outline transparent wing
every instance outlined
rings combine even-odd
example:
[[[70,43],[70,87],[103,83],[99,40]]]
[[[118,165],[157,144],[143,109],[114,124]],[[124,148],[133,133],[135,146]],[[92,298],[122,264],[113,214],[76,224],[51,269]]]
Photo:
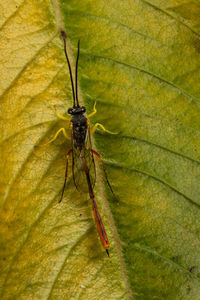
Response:
[[[90,166],[89,171],[90,169],[90,178],[91,176],[92,187],[94,187],[96,180],[96,168],[95,163],[94,156],[92,152],[87,150],[88,153],[89,151],[90,157],[90,163],[89,161]],[[92,145],[90,131],[89,121],[88,124],[86,140],[86,149],[92,149]]]
[[[94,158],[93,153],[87,149],[92,147],[91,146],[91,140],[90,138],[89,127],[87,131],[86,141],[81,150],[78,148],[73,147],[73,148],[72,155],[72,171],[74,183],[77,189],[78,190],[84,192],[88,192],[88,186],[85,171],[84,165],[86,165],[89,171],[90,178],[92,186],[93,187],[94,187],[96,178],[96,172]],[[73,142],[72,141],[72,146],[73,146]]]

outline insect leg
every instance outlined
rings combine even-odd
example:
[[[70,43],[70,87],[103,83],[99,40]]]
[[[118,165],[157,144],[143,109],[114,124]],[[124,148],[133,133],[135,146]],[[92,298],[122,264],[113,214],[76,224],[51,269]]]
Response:
[[[61,114],[57,112],[57,108],[55,104],[54,108],[55,107],[57,117],[61,119],[66,121],[70,121],[70,118],[65,117],[61,115]]]
[[[89,148],[88,150],[91,152],[100,159],[102,167],[104,174],[105,179],[114,197],[116,198],[116,197],[111,186],[109,181],[107,175],[104,165],[103,160],[100,154],[98,153],[94,150]]]
[[[67,177],[68,171],[68,161],[71,154],[73,150],[72,149],[67,153],[66,160],[66,167],[65,174],[65,178],[62,190],[61,199],[60,197],[59,204],[62,200],[66,184]]]
[[[63,120],[69,121],[70,119],[65,117],[58,113],[56,113],[57,117]]]
[[[47,143],[45,144],[53,143],[51,142],[55,141],[59,134],[62,132],[66,139],[71,140],[71,139],[67,134],[65,128],[60,128],[56,133],[54,137]]]
[[[96,114],[97,110],[96,109],[96,101],[95,101],[93,109],[93,112],[88,115],[87,118],[89,118]]]
[[[98,123],[96,123],[92,129],[91,131],[91,135],[94,134],[94,133],[96,130],[98,126],[104,131],[110,134],[119,134],[119,132],[115,133],[116,132],[112,132],[106,129],[102,124]]]

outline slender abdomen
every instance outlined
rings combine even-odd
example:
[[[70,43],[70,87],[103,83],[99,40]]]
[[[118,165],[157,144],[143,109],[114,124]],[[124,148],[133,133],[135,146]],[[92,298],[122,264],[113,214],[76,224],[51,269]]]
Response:
[[[103,223],[101,216],[98,209],[96,201],[94,195],[92,187],[90,178],[89,171],[86,165],[85,167],[85,171],[88,185],[90,198],[91,199],[92,205],[95,221],[99,235],[101,242],[105,250],[109,249],[109,242],[107,234],[104,226]]]

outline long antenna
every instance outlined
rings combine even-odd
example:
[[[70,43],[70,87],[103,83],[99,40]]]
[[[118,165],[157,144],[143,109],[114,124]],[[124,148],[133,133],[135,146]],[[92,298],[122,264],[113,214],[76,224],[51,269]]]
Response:
[[[73,97],[73,107],[75,107],[76,106],[75,101],[75,97],[74,86],[72,74],[71,68],[67,52],[66,43],[66,36],[67,38],[65,31],[61,31],[61,33],[64,43],[64,50],[68,65],[70,76],[72,89]]]
[[[80,40],[78,40],[78,49],[76,63],[75,78],[76,95],[76,99],[77,105],[79,108],[78,93],[78,86],[77,82],[78,76],[78,64],[79,54],[80,44]]]

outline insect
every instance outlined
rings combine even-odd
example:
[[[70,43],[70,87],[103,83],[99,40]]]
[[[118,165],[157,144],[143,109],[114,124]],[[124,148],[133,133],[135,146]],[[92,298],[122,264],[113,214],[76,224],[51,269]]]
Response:
[[[71,140],[72,148],[68,152],[66,156],[66,165],[65,178],[60,199],[60,203],[62,200],[66,184],[68,173],[68,164],[69,158],[72,154],[72,170],[73,180],[76,188],[80,191],[88,191],[91,200],[95,222],[100,239],[103,246],[109,257],[109,240],[96,202],[93,189],[94,187],[96,174],[94,156],[100,159],[105,179],[114,196],[114,193],[108,179],[106,171],[104,167],[103,160],[99,153],[92,149],[91,136],[95,131],[99,127],[106,132],[112,134],[116,134],[104,128],[103,124],[96,123],[90,132],[90,127],[88,119],[96,113],[96,101],[94,105],[93,112],[86,117],[84,114],[86,113],[86,108],[79,105],[77,80],[78,76],[78,64],[80,48],[80,41],[78,41],[78,47],[75,71],[75,85],[73,80],[72,71],[67,51],[66,42],[67,37],[65,32],[61,30],[61,34],[64,44],[64,50],[67,61],[70,76],[73,99],[73,107],[68,109],[68,113],[71,117],[71,120],[57,113],[58,118],[69,122],[70,126],[71,138],[67,133],[65,128],[60,128],[52,139],[48,143],[53,142],[58,136],[62,132],[65,138]]]

